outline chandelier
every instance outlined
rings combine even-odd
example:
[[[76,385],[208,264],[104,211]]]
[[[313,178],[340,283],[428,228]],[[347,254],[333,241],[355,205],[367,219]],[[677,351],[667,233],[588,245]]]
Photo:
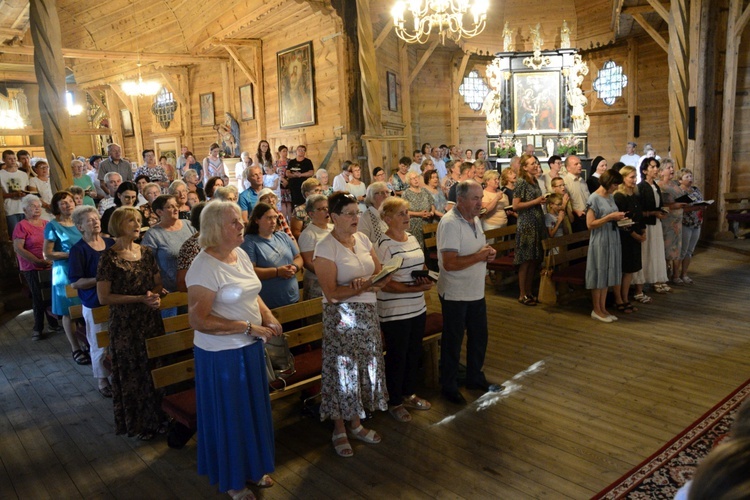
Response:
[[[446,37],[454,41],[475,36],[483,31],[486,25],[486,16],[490,0],[398,0],[391,10],[396,34],[407,43],[426,43],[434,29],[438,33],[444,45]]]
[[[154,96],[160,91],[161,85],[159,82],[151,80],[143,81],[141,73],[141,64],[139,59],[137,66],[138,68],[138,81],[129,80],[122,83],[121,87],[126,95],[138,97],[143,96]]]

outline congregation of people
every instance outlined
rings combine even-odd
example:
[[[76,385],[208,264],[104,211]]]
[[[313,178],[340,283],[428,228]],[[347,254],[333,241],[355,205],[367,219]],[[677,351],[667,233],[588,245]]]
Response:
[[[198,454],[198,471],[235,499],[252,498],[250,487],[270,487],[274,468],[274,437],[263,344],[284,331],[270,310],[322,296],[323,328],[320,418],[333,421],[332,447],[341,458],[355,455],[349,439],[377,445],[383,437],[362,423],[370,411],[388,411],[399,423],[412,421],[411,412],[430,410],[431,403],[416,394],[427,308],[424,295],[436,285],[443,316],[440,380],[443,398],[459,406],[467,403],[458,387],[485,392],[503,391],[503,386],[488,381],[482,369],[489,336],[485,290],[488,263],[497,257],[484,232],[516,224],[514,263],[518,270],[519,304],[532,307],[539,303],[534,289],[545,254],[541,241],[590,229],[585,282],[592,296],[591,318],[608,324],[619,319],[607,309],[630,315],[652,300],[647,291],[662,294],[693,283],[688,271],[702,225],[701,195],[689,170],[676,171],[670,159],[660,160],[651,149],[633,161],[635,145],[611,169],[604,158],[596,157],[585,180],[579,156],[550,156],[545,173],[532,147],[500,172],[483,151],[427,144],[400,159],[392,172],[377,166],[369,174],[356,162],[346,161],[336,177],[312,164],[305,146],[272,148],[264,139],[253,153],[243,152],[231,184],[217,144],[212,144],[202,162],[185,146],[174,166],[151,150],[143,150],[138,168],[122,156],[122,147],[110,143],[107,155],[72,160],[73,187],[52,194],[48,162],[6,149],[0,174],[7,222],[21,271],[32,294],[34,317],[32,340],[41,340],[50,332],[64,331],[75,363],[90,365],[102,396],[113,400],[115,432],[147,441],[168,430],[150,374],[145,340],[165,333],[162,320],[181,311],[161,308],[161,299],[171,292],[186,291],[194,342]],[[425,226],[436,222],[437,279],[429,278]],[[36,273],[52,269],[52,314],[48,314]],[[80,342],[70,318],[69,307],[81,303],[88,343]],[[93,323],[92,310],[104,304],[110,307],[109,325]],[[372,280],[394,256],[402,259],[398,270],[378,281]],[[95,338],[103,327],[110,332],[109,360]],[[459,363],[466,334],[466,378],[459,381]],[[67,285],[78,291],[78,299],[66,296]],[[608,305],[608,289],[615,297]]]

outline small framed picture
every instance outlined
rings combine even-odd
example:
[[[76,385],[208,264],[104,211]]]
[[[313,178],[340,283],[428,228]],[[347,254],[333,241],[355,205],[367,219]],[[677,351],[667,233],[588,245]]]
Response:
[[[126,109],[120,109],[123,137],[134,137],[134,130],[132,118],[131,113]]]
[[[215,124],[214,96],[211,91],[210,93],[200,94],[200,122],[202,126],[214,126]]]
[[[252,83],[239,87],[241,116],[241,121],[249,121],[254,119],[254,113],[253,90]]]
[[[397,92],[397,78],[395,73],[388,71],[387,74],[388,103],[388,109],[391,111],[398,111]]]

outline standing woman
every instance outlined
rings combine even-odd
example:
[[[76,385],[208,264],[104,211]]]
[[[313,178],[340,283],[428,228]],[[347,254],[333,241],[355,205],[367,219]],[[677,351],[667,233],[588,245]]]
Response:
[[[115,244],[102,252],[97,269],[97,295],[101,304],[110,306],[109,324],[113,404],[115,428],[116,435],[126,434],[130,437],[137,436],[139,440],[147,441],[163,430],[159,396],[152,382],[146,348],[146,339],[165,334],[159,309],[161,294],[163,290],[158,266],[150,249],[135,242],[140,236],[140,212],[134,207],[122,207],[115,211],[110,220],[108,231],[115,239]]]
[[[315,248],[313,262],[323,294],[323,361],[321,383],[322,402],[320,409],[321,419],[331,418],[335,424],[332,440],[335,451],[341,458],[354,456],[344,422],[349,420],[351,437],[372,444],[378,444],[382,439],[375,431],[366,429],[361,424],[360,419],[365,417],[365,410],[387,410],[388,406],[384,372],[383,351],[377,313],[376,292],[389,281],[387,277],[374,286],[370,278],[382,268],[371,242],[357,230],[358,205],[355,198],[348,193],[336,192],[329,199],[329,211],[334,226],[332,232],[321,240]]]
[[[320,194],[312,194],[306,200],[306,208],[310,217],[310,222],[300,235],[298,240],[300,252],[305,270],[303,277],[303,289],[305,301],[324,295],[320,287],[313,263],[313,255],[317,243],[330,233],[333,227],[330,221],[328,210],[328,200],[327,196]]]
[[[655,181],[657,177],[660,164],[659,160],[652,157],[645,157],[641,163],[640,170],[643,180],[637,185],[640,202],[643,213],[643,221],[646,225],[646,241],[642,247],[643,283],[654,283],[654,292],[662,294],[673,291],[666,283],[668,279],[666,266],[662,222],[667,216],[662,210],[662,194]]]
[[[387,186],[384,182],[373,182],[367,189],[365,200],[367,208],[360,216],[358,228],[359,232],[367,236],[374,246],[378,244],[377,243],[387,229],[386,223],[382,220],[379,210],[384,200],[390,195]]]
[[[360,211],[366,210],[365,200],[366,190],[366,185],[361,179],[361,167],[355,163],[350,166],[350,172],[351,174],[349,180],[346,185],[346,190],[357,199]]]
[[[422,165],[423,167],[428,166],[427,161],[434,168],[425,170],[424,169],[423,178],[424,189],[433,196],[434,213],[436,218],[441,218],[445,213],[447,201],[446,197],[439,185],[439,173],[435,170],[431,160],[425,160]]]
[[[254,271],[263,284],[260,295],[266,305],[271,309],[299,302],[299,287],[296,278],[296,274],[303,265],[303,261],[296,243],[283,231],[275,231],[279,215],[274,206],[265,202],[259,202],[252,211],[246,230],[246,235],[241,247],[247,254],[253,264]]]
[[[102,214],[101,225],[105,234],[108,234],[107,230],[110,218],[116,209],[122,206],[135,207],[137,202],[137,186],[132,182],[126,181],[121,184],[118,187],[114,195],[114,199],[115,205],[109,208]]]
[[[179,176],[174,166],[168,162],[167,156],[162,155],[159,159],[159,166],[163,169],[166,174],[167,179],[170,183],[174,181],[179,179]]]
[[[241,154],[241,160],[236,164],[235,169],[235,175],[237,182],[238,189],[240,193],[244,191],[250,187],[250,183],[247,179],[247,169],[253,165],[253,161],[249,153],[244,150]]]
[[[381,261],[386,262],[397,255],[404,259],[401,267],[394,274],[392,280],[377,293],[380,326],[384,337],[387,354],[385,358],[385,370],[389,401],[389,413],[399,422],[408,422],[412,419],[407,408],[418,410],[430,410],[431,404],[415,394],[426,319],[426,305],[423,293],[432,289],[432,282],[426,277],[414,279],[412,271],[427,269],[421,245],[413,235],[406,232],[410,228],[409,201],[395,197],[389,197],[382,204],[381,212],[388,229],[377,245],[377,254]]]
[[[671,271],[672,282],[678,276],[676,262],[680,260],[682,240],[682,227],[683,211],[687,204],[678,202],[675,200],[684,194],[679,183],[674,178],[674,165],[671,159],[666,158],[661,163],[657,183],[661,191],[663,205],[670,210],[662,223],[664,237],[665,257],[667,264],[668,275]]]
[[[289,220],[291,232],[295,239],[298,239],[301,233],[310,221],[310,216],[306,209],[306,204],[301,204],[294,208],[292,215]],[[303,182],[301,186],[302,195],[305,200],[310,196],[314,194],[322,194],[322,187],[319,181],[315,177],[311,177]]]
[[[112,246],[115,242],[110,238],[103,238],[100,216],[96,208],[84,205],[75,209],[72,215],[72,219],[78,229],[82,234],[82,238],[70,249],[69,266],[69,275],[71,282],[71,287],[78,290],[78,296],[82,303],[82,315],[85,322],[87,340],[90,346],[90,353],[93,376],[97,379],[99,393],[106,398],[112,398],[112,393],[109,380],[111,373],[104,362],[107,352],[106,348],[100,348],[97,341],[96,334],[103,329],[107,328],[105,323],[95,324],[92,310],[102,305],[98,299],[96,285],[96,277],[100,254],[106,249]]]
[[[158,184],[154,183],[148,183],[143,187],[142,194],[146,201],[146,203],[137,207],[141,213],[143,226],[150,228],[159,223],[159,218],[153,209],[152,205],[155,200],[160,194],[160,188]],[[103,232],[107,233],[107,226],[102,225]],[[188,170],[185,175],[188,176],[191,170]]]
[[[607,291],[610,286],[619,287],[622,279],[622,253],[620,243],[620,236],[616,222],[625,218],[625,212],[619,211],[612,195],[623,180],[619,172],[612,170],[607,170],[599,176],[599,187],[588,198],[586,217],[587,226],[591,232],[587,260],[585,280],[586,288],[591,290],[593,307],[591,318],[607,323],[617,320],[616,316],[609,314],[606,308],[606,301]]]
[[[443,178],[442,189],[447,199],[450,190],[453,185],[458,183],[460,179],[460,162],[448,161],[446,164],[447,175]]]
[[[534,156],[523,154],[521,158],[521,166],[519,178],[515,186],[512,205],[513,209],[518,215],[514,264],[519,266],[519,283],[520,293],[519,302],[528,306],[533,306],[537,305],[537,299],[532,293],[532,289],[535,272],[544,255],[541,241],[546,238],[547,233],[544,221],[544,214],[541,207],[545,203],[545,199],[536,180],[539,164]]]
[[[200,201],[206,201],[205,193],[202,187],[199,186],[200,182],[200,176],[196,171],[192,169],[188,169],[184,175],[182,180],[185,182],[189,192],[193,192],[197,194]]]
[[[680,261],[676,264],[673,276],[680,276],[672,280],[677,283],[691,285],[694,283],[687,273],[696,246],[699,239],[703,218],[703,207],[699,206],[692,206],[684,209],[682,224],[682,248]],[[687,169],[681,169],[679,172],[679,179],[681,190],[686,194],[695,202],[700,202],[704,201],[702,194],[698,188],[693,185],[693,172]]]
[[[219,177],[212,177],[207,180],[204,191],[207,201],[210,201],[213,197],[215,188],[216,189],[224,186],[224,181]]]
[[[410,232],[416,239],[420,245],[424,245],[424,237],[423,224],[427,221],[436,216],[434,202],[432,195],[427,191],[420,187],[421,176],[411,170],[406,176],[410,186],[402,194],[403,199],[409,203],[410,226]]]
[[[598,188],[600,184],[600,178],[603,173],[608,170],[607,160],[600,156],[598,156],[592,161],[591,168],[591,175],[586,179],[586,183],[590,193],[594,193]]]
[[[203,180],[204,186],[208,187],[208,180],[214,177],[219,177],[223,181],[222,186],[229,181],[226,174],[223,161],[219,154],[220,154],[220,148],[218,144],[212,143],[209,148],[209,155],[203,159],[202,165],[203,169]]]
[[[236,203],[216,201],[207,205],[201,215],[201,233],[199,240],[203,249],[194,260],[186,275],[190,322],[194,329],[194,341],[198,455],[198,474],[207,475],[211,484],[219,483],[219,490],[236,500],[247,500],[255,498],[247,486],[248,481],[260,487],[272,487],[273,481],[268,474],[274,470],[274,433],[265,364],[263,344],[273,336],[282,335],[281,326],[260,297],[261,284],[246,253],[238,248],[243,242],[244,224],[239,207]]]
[[[265,140],[260,140],[255,155],[253,159],[253,164],[261,167],[262,168],[269,166],[273,167],[274,160],[271,152],[269,143]]]
[[[396,195],[401,196],[404,190],[408,188],[409,186],[407,175],[411,161],[408,157],[402,157],[399,161],[397,171],[391,176],[390,182]]]
[[[53,263],[43,257],[44,231],[48,221],[42,218],[42,202],[36,195],[25,195],[21,201],[21,205],[25,218],[15,226],[12,237],[14,248],[19,265],[20,272],[24,277],[31,293],[34,319],[34,326],[32,332],[32,340],[40,340],[44,338],[43,327],[46,314],[49,328],[54,331],[58,331],[60,327],[57,318],[47,312],[37,272],[49,269]]]
[[[96,190],[91,179],[84,171],[84,164],[81,160],[75,159],[71,161],[71,169],[73,177],[73,184],[80,187],[84,190],[84,205],[95,206],[95,203],[93,199],[96,195]]]
[[[197,181],[194,183],[200,188],[202,188],[203,170],[202,166],[195,158],[194,154],[188,151],[186,154],[186,167],[185,172],[183,175],[183,181],[185,176],[186,177],[188,170],[193,170],[197,175]]]
[[[626,214],[635,223],[629,227],[619,228],[620,234],[622,261],[622,278],[620,286],[614,287],[616,307],[619,312],[631,313],[637,310],[628,300],[630,285],[633,279],[633,274],[642,270],[642,245],[645,240],[645,225],[642,221],[643,216],[636,185],[637,178],[635,167],[625,166],[618,171],[624,180],[613,197],[619,211]]]
[[[153,203],[153,208],[159,217],[161,221],[149,230],[143,237],[142,245],[151,249],[160,271],[163,287],[169,292],[176,291],[177,258],[181,245],[196,231],[188,221],[179,219],[179,213],[175,197],[168,195],[160,195]]]
[[[510,203],[505,193],[500,190],[500,174],[495,170],[488,170],[483,174],[483,179],[485,187],[483,191],[482,206],[486,211],[482,217],[482,224],[485,231],[492,229],[505,227],[508,223],[508,218],[505,209]]]
[[[289,220],[292,210],[292,203],[291,192],[288,187],[288,179],[286,175],[286,171],[288,163],[288,149],[284,144],[278,147],[278,158],[274,165],[279,176],[280,180],[282,210],[282,214]]]
[[[51,202],[53,194],[50,182],[50,169],[48,163],[44,160],[37,160],[33,166],[33,170],[36,176],[29,178],[29,186],[36,189],[39,199],[41,200],[42,212],[41,218],[47,221],[51,221],[54,217],[51,212]]]
[[[174,196],[176,202],[177,202],[179,214],[179,218],[183,220],[190,220],[190,208],[187,203],[188,186],[181,180],[176,180],[171,183],[168,189],[168,194]]]
[[[333,189],[329,184],[329,175],[326,169],[320,168],[315,171],[314,177],[320,182],[322,193],[326,196],[330,196],[331,193],[332,195]]]
[[[45,260],[52,261],[52,312],[59,317],[62,316],[63,327],[71,349],[73,358],[78,365],[86,365],[91,363],[89,355],[82,350],[74,334],[69,313],[69,307],[80,303],[79,299],[75,298],[71,299],[67,298],[65,288],[69,284],[68,271],[68,261],[70,248],[81,239],[81,234],[72,221],[72,213],[75,207],[73,196],[67,191],[58,191],[52,198],[52,210],[55,220],[49,222],[44,229],[44,246],[43,253]]]

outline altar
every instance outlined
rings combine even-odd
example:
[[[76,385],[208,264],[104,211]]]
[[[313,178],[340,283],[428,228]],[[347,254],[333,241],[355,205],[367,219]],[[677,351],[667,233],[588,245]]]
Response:
[[[562,48],[544,51],[540,50],[542,42],[532,26],[533,52],[515,52],[507,44],[504,52],[497,53],[495,59],[487,66],[486,75],[490,89],[484,101],[482,109],[486,116],[487,151],[489,160],[495,161],[499,170],[515,156],[519,156],[528,143],[534,146],[536,155],[543,164],[552,154],[564,157],[575,154],[586,160],[588,156],[587,146],[589,118],[583,109],[588,102],[581,88],[581,84],[589,69],[575,48]]]

